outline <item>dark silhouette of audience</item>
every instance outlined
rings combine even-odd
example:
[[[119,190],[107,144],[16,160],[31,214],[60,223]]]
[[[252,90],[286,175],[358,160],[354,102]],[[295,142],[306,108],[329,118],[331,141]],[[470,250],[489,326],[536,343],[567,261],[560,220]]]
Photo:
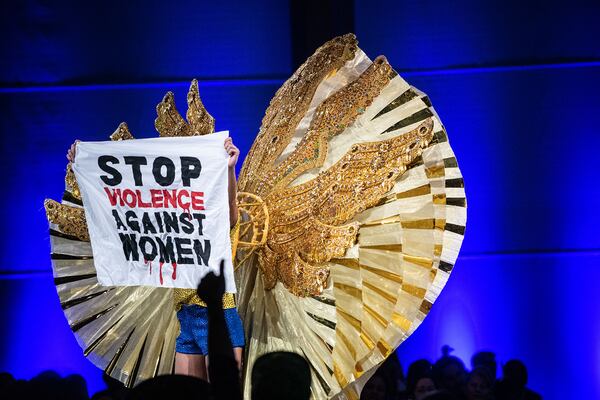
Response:
[[[45,371],[29,380],[18,380],[8,373],[0,373],[0,397],[4,399],[16,399],[20,400],[31,399],[66,400],[89,400],[87,385],[83,377],[79,375],[69,375],[63,378],[54,371]]]
[[[472,370],[467,372],[461,360],[449,354],[452,349],[444,348],[443,356],[433,364],[423,358],[409,365],[405,381],[398,359],[393,355],[375,372],[362,391],[361,400],[512,400],[541,400],[542,396],[527,388],[527,369],[520,360],[510,360],[502,366],[502,379],[494,380],[497,365],[494,352],[477,352],[471,359]],[[160,376],[141,383],[131,390],[126,389],[119,381],[105,375],[106,389],[94,394],[91,399],[97,400],[196,399],[242,399],[240,381],[233,353],[229,358],[225,347],[221,347],[222,354],[215,350],[216,358],[209,363],[211,383],[192,377],[173,375]],[[308,362],[299,354],[284,352],[276,352],[263,355],[255,363],[252,370],[251,400],[268,400],[275,399],[308,400],[310,396],[311,373]],[[5,399],[89,400],[86,382],[80,375],[70,375],[64,378],[52,371],[46,371],[28,381],[15,379],[10,373],[0,373],[0,398]],[[223,322],[217,318],[208,320],[214,325],[217,332],[223,332],[216,326]],[[222,346],[221,338],[229,338],[223,334],[218,340],[212,338],[214,346]]]
[[[527,383],[527,371],[525,366],[521,361],[511,360],[502,366],[502,379],[496,382],[496,377],[498,365],[495,354],[489,351],[484,351],[474,354],[471,360],[471,372],[467,370],[462,360],[450,354],[454,350],[446,345],[442,349],[442,357],[433,364],[429,361],[424,359],[415,361],[408,367],[405,390],[393,390],[393,386],[385,383],[390,381],[385,379],[387,369],[385,364],[375,373],[365,387],[361,395],[361,400],[446,400],[541,400],[541,396],[526,387]],[[403,385],[395,385],[399,388]]]
[[[471,372],[467,370],[462,360],[450,354],[453,349],[445,345],[442,349],[442,357],[433,364],[423,358],[409,365],[406,380],[397,357],[393,355],[386,360],[365,385],[360,396],[362,400],[541,400],[541,396],[527,388],[527,369],[520,360],[511,360],[502,366],[502,379],[496,382],[497,366],[495,354],[488,351],[477,352],[471,359]],[[91,400],[215,399],[242,400],[240,375],[229,337],[222,307],[222,297],[225,291],[222,262],[220,276],[210,273],[204,277],[198,288],[198,294],[207,304],[208,309],[210,361],[208,365],[210,383],[194,377],[175,375],[165,375],[150,379],[129,390],[116,380],[105,375],[106,389],[95,394]],[[251,378],[251,400],[306,400],[310,398],[311,372],[308,362],[300,355],[288,352],[274,352],[260,356],[252,367]],[[64,378],[51,371],[46,371],[28,381],[15,379],[10,373],[0,373],[0,398],[7,399],[89,400],[86,382],[80,375],[70,375]]]

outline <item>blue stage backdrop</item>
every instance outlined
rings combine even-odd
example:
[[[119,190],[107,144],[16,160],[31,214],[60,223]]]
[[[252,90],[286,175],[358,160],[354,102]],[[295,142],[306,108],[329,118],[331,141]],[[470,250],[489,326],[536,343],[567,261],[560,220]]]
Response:
[[[398,1],[355,1],[355,29],[362,48],[373,58],[382,53],[409,82],[428,93],[448,131],[465,178],[469,218],[463,250],[450,281],[423,325],[396,352],[405,367],[417,358],[437,359],[441,346],[448,343],[467,364],[473,351],[494,350],[501,363],[517,357],[529,366],[530,386],[548,399],[600,398],[600,317],[596,296],[600,279],[600,192],[595,167],[600,141],[600,31],[598,2],[539,2],[505,1],[493,6],[488,2]],[[84,375],[92,393],[103,387],[100,371],[84,358],[62,314],[52,280],[47,226],[43,206],[43,198],[62,196],[66,149],[74,139],[105,140],[121,121],[126,121],[135,137],[154,137],[155,106],[167,90],[174,90],[180,110],[185,111],[185,96],[190,79],[199,77],[202,99],[217,121],[217,129],[228,129],[245,156],[254,138],[269,100],[284,79],[292,73],[289,4],[282,0],[251,2],[105,2],[15,2],[5,7],[0,18],[0,94],[2,159],[5,192],[0,201],[5,233],[0,256],[0,313],[4,327],[0,332],[0,369],[26,379],[46,369]]]

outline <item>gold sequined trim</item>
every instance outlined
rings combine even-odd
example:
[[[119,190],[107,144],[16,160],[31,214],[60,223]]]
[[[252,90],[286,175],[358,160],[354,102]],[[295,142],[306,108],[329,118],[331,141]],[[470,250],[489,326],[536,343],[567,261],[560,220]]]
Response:
[[[174,289],[173,294],[174,302],[176,311],[179,311],[182,305],[198,305],[203,307],[207,307],[206,303],[201,299],[198,296],[195,289]],[[235,293],[225,293],[223,297],[223,309],[228,309],[236,307],[235,297]]]

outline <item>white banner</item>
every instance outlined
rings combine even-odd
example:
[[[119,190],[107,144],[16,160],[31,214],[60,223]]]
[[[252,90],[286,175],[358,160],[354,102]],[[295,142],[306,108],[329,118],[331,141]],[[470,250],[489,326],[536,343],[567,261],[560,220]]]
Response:
[[[202,277],[211,270],[218,274],[220,260],[225,259],[226,292],[235,292],[229,231],[229,222],[227,154],[222,144],[229,133],[225,131],[204,136],[142,139],[108,142],[80,142],[77,146],[76,158],[73,167],[82,196],[98,280],[101,285],[110,286],[143,285],[161,287],[196,288]]]

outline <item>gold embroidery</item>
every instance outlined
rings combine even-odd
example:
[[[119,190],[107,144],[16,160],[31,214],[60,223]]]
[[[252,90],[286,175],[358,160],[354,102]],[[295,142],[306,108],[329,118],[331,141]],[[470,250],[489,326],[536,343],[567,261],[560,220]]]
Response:
[[[330,271],[324,263],[336,257],[342,257],[347,249],[354,244],[358,230],[358,222],[346,223],[356,214],[376,204],[394,185],[396,181],[406,169],[407,165],[419,156],[432,138],[433,121],[429,118],[413,130],[401,136],[382,141],[357,144],[335,164],[312,180],[300,185],[272,192],[264,200],[267,205],[270,223],[266,245],[259,250],[259,264],[264,276],[265,287],[270,290],[279,280],[294,294],[303,296],[320,294]],[[428,227],[433,228],[433,220],[427,222]]]
[[[263,119],[260,130],[244,163],[240,174],[239,185],[239,190],[261,195],[265,192],[260,188],[265,182],[262,178],[268,171],[264,171],[267,166],[272,167],[275,161],[289,143],[295,129],[307,110],[318,86],[323,79],[340,68],[348,61],[354,58],[357,47],[357,42],[354,34],[348,34],[336,38],[324,44],[285,82],[272,99]]]

